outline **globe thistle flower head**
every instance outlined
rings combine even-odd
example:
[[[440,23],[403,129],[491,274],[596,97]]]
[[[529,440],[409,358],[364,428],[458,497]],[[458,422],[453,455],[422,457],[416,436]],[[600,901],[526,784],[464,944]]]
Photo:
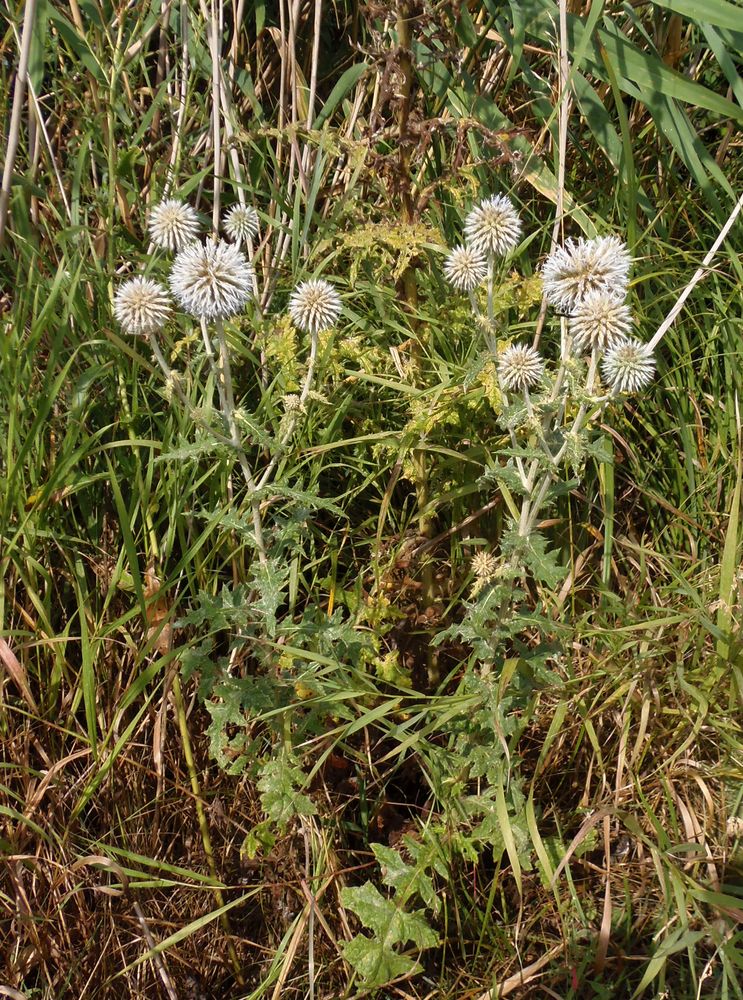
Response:
[[[223,216],[223,227],[229,237],[236,243],[252,240],[259,233],[259,221],[257,212],[253,207],[236,204]]]
[[[576,241],[568,238],[564,246],[558,247],[547,259],[542,268],[544,290],[547,300],[555,307],[569,313],[593,290],[609,291],[623,298],[627,287],[631,259],[623,242],[613,235],[590,240],[580,238]]]
[[[149,222],[149,231],[153,243],[162,248],[175,253],[198,238],[200,227],[197,213],[188,205],[176,199],[168,199],[155,206],[151,212]]]
[[[503,386],[508,390],[524,390],[538,383],[542,376],[544,369],[544,363],[536,349],[522,345],[513,345],[498,354],[498,370]]]
[[[620,342],[607,353],[602,362],[602,372],[605,380],[612,389],[619,393],[635,392],[651,382],[655,373],[655,363],[652,351],[647,345],[634,338],[629,338]]]
[[[465,222],[465,236],[467,244],[480,253],[503,256],[515,248],[519,241],[522,226],[517,212],[509,198],[503,195],[495,195],[480,202],[467,216]]]
[[[494,578],[497,570],[498,565],[497,560],[493,553],[482,550],[474,555],[471,560],[471,569],[478,580],[484,583],[488,582]]]
[[[444,274],[451,285],[460,290],[470,292],[483,282],[487,274],[487,262],[482,253],[470,246],[460,245],[453,249],[449,254],[444,264]]]
[[[630,332],[632,324],[632,316],[629,307],[625,305],[623,297],[601,288],[596,288],[587,292],[574,308],[569,324],[576,350],[585,351],[596,349],[605,351],[627,337]]]
[[[233,316],[242,311],[252,294],[253,276],[252,268],[244,254],[234,245],[223,241],[215,242],[208,240],[206,244],[192,243],[180,252],[175,258],[169,280],[171,289],[176,300],[185,311],[194,317],[208,321]]]
[[[314,334],[329,329],[334,326],[341,312],[341,299],[333,285],[323,279],[311,279],[299,284],[291,295],[288,306],[288,310],[293,323],[301,330]]]
[[[158,282],[139,276],[122,283],[116,293],[114,299],[114,315],[124,331],[129,334],[143,336],[155,332],[163,327],[168,318],[171,308],[171,300],[166,289]]]

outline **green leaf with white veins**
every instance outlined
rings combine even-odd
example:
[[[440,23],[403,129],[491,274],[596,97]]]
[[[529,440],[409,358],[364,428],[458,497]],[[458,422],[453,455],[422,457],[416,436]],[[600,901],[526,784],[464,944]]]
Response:
[[[416,971],[417,963],[405,956],[398,954],[378,939],[358,935],[342,946],[344,958],[351,964],[366,986],[382,986],[399,977]]]
[[[258,594],[250,606],[259,613],[270,638],[275,638],[277,626],[276,612],[284,600],[284,593],[289,572],[289,566],[272,557],[265,564],[255,563],[251,566],[252,582]]]
[[[422,911],[405,912],[394,900],[387,900],[370,881],[359,887],[349,887],[342,890],[341,896],[343,905],[354,912],[366,927],[374,933],[373,939],[358,935],[344,947],[344,957],[351,963],[367,985],[383,985],[396,977],[416,969],[417,963],[394,950],[395,945],[411,942],[419,949],[434,947],[438,940],[436,932],[429,926]]]
[[[382,870],[382,879],[385,884],[396,890],[396,898],[403,904],[416,893],[430,910],[436,913],[439,907],[439,903],[429,871],[434,865],[435,859],[431,851],[421,850],[418,857],[414,857],[415,865],[409,865],[403,859],[399,851],[381,844],[370,845]],[[423,847],[411,840],[409,846],[413,849]]]
[[[285,753],[278,757],[271,759],[264,765],[257,786],[260,793],[262,806],[268,817],[282,829],[297,816],[313,816],[317,811],[311,800],[300,791],[306,781],[306,777],[294,758]]]

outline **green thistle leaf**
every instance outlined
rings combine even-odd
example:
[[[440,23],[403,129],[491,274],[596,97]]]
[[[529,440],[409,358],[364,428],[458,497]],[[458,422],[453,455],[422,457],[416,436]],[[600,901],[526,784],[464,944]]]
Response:
[[[283,829],[294,817],[315,815],[317,811],[311,800],[299,790],[306,783],[306,777],[294,758],[285,752],[271,759],[263,766],[257,785],[261,798],[261,803],[268,819]]]
[[[429,925],[422,910],[407,912],[395,901],[386,899],[370,881],[361,886],[342,889],[341,897],[343,904],[358,916],[365,927],[372,931],[374,938],[358,935],[343,948],[345,958],[352,964],[367,986],[382,986],[396,977],[418,970],[418,963],[394,950],[394,945],[411,943],[420,949],[434,947],[438,941],[437,934]]]

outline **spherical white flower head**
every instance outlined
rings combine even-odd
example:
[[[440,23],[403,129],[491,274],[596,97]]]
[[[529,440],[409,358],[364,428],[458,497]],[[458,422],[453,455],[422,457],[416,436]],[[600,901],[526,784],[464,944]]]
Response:
[[[252,294],[253,276],[252,268],[244,254],[234,245],[223,241],[215,242],[209,240],[205,244],[193,243],[181,251],[175,258],[169,280],[171,289],[177,301],[186,312],[199,319],[211,320],[233,316],[241,312]]]
[[[568,238],[564,246],[557,248],[547,259],[542,268],[542,273],[545,295],[552,305],[566,312],[572,312],[578,303],[582,301],[589,292],[596,289],[613,292],[617,297],[625,297],[631,260],[624,243],[614,236],[587,240],[581,237],[576,241]]]
[[[515,209],[509,198],[503,195],[496,195],[482,201],[467,215],[464,228],[466,241],[471,247],[481,253],[503,256],[515,248],[519,241],[521,230],[521,222]]]
[[[114,298],[114,314],[125,333],[142,336],[153,333],[162,328],[167,320],[171,309],[171,300],[165,288],[157,282],[143,277],[135,277],[122,284],[117,291]]]
[[[444,264],[444,272],[449,283],[458,289],[468,292],[473,290],[484,281],[487,274],[487,262],[485,257],[472,247],[461,245],[453,249],[449,254]]]
[[[647,345],[634,338],[630,338],[621,342],[606,354],[602,362],[602,371],[605,379],[611,388],[620,393],[636,392],[652,381],[655,373],[655,363],[652,352]]]
[[[323,279],[311,279],[298,285],[290,297],[288,310],[293,323],[301,330],[315,334],[334,326],[341,312],[341,299],[333,285]]]
[[[595,348],[602,351],[609,349],[628,336],[632,325],[632,316],[629,307],[624,304],[623,297],[602,289],[591,289],[576,305],[569,322],[574,344],[578,351],[588,351]]]
[[[160,203],[152,209],[149,222],[149,230],[152,241],[159,247],[175,252],[196,240],[200,231],[200,226],[197,213],[188,205],[176,199],[169,199]]]
[[[230,238],[236,242],[252,240],[259,233],[259,221],[257,212],[253,207],[237,204],[226,213],[223,219],[223,227]]]
[[[509,390],[524,390],[538,383],[544,371],[543,360],[535,348],[520,345],[512,345],[498,355],[498,370],[503,386]]]
[[[497,559],[492,553],[482,550],[474,555],[471,560],[471,568],[476,577],[484,582],[488,582],[494,578],[498,567]]]

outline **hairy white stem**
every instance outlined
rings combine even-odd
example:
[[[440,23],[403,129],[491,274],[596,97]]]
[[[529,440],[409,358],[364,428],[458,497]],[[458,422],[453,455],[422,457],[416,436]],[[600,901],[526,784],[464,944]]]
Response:
[[[184,392],[178,376],[169,365],[161,350],[154,334],[148,334],[148,341],[154,356],[164,376],[166,385],[172,388],[186,411],[194,422],[205,429],[218,442],[225,445],[231,445],[231,439],[217,431],[199,415]]]
[[[551,471],[543,474],[540,481],[541,460],[533,459],[526,480],[526,487],[529,495],[523,500],[519,524],[519,534],[526,537],[533,529],[550,485],[555,480],[555,472]],[[548,448],[544,435],[545,427],[539,434],[539,445],[552,466],[557,470],[567,450],[568,444],[567,437],[557,454],[553,455]],[[594,390],[598,366],[599,349],[594,348],[590,358],[585,391],[590,395]],[[588,411],[588,404],[584,403],[579,409],[570,432],[574,436],[578,434],[582,428]],[[557,430],[561,426],[564,414],[564,405],[555,418],[553,429]],[[533,416],[533,410],[527,389],[524,389],[524,399],[529,415]],[[604,397],[597,409],[591,409],[591,419],[600,413],[609,397]],[[555,384],[564,376],[566,353],[563,357]],[[556,390],[552,391],[551,399],[556,399]]]
[[[220,353],[219,367],[217,364],[212,345],[205,325],[202,321],[202,332],[212,368],[217,380],[221,403],[220,410],[229,431],[229,437],[219,433],[196,414],[192,405],[185,395],[177,377],[164,356],[153,333],[148,336],[149,344],[166,380],[166,384],[172,386],[182,404],[193,420],[207,430],[214,439],[229,446],[235,451],[249,494],[256,545],[260,562],[263,566],[268,562],[259,502],[255,497],[258,487],[253,476],[245,451],[241,444],[236,422],[228,351],[222,320],[218,319],[215,324]]]
[[[490,324],[493,320],[493,305],[494,283],[495,259],[494,255],[491,251],[488,255],[487,297],[487,318]]]
[[[586,381],[586,394],[590,395],[594,390],[598,366],[599,352],[597,346],[592,349]]]
[[[534,529],[549,488],[555,477],[550,473],[546,473],[542,479],[533,500],[524,504],[519,529],[519,535],[523,537],[528,537]]]
[[[515,456],[515,460],[521,483],[524,489],[529,490],[529,478],[526,473],[522,457],[517,455]],[[512,446],[514,452],[518,447],[518,443],[513,429],[509,428]]]
[[[527,410],[527,414],[530,419],[534,419],[534,411],[529,392],[528,387],[524,385],[523,393],[523,397],[525,405]]]
[[[235,409],[230,359],[223,321],[217,318],[215,326],[219,351],[219,370],[223,388],[224,410],[230,426],[234,425],[235,417]]]
[[[585,390],[586,395],[591,395],[594,390],[598,364],[598,359],[599,355],[598,348],[594,347],[591,354],[587,376]],[[588,407],[588,403],[582,403],[574,421],[571,432],[574,436],[581,430]],[[565,453],[567,446],[566,440],[555,458],[555,462],[559,462]]]
[[[223,408],[223,402],[221,399],[222,386],[216,361],[216,356],[212,342],[210,337],[206,320],[202,318],[200,321],[200,327],[206,355],[220,395],[220,408]]]
[[[473,314],[477,319],[480,327],[483,331],[488,349],[495,358],[497,354],[497,340],[493,335],[492,329],[493,325],[492,319],[493,277],[494,260],[491,257],[491,263],[489,271],[488,296],[487,315],[483,314],[479,307],[474,290],[469,290],[468,294]]]
[[[526,527],[528,521],[531,504],[530,500],[528,498],[524,498],[522,502],[518,533],[521,536],[525,536],[528,534]]]
[[[239,464],[249,492],[254,531],[259,558],[262,565],[267,565],[267,553],[265,543],[259,502],[255,497],[258,488],[240,439],[236,419],[229,352],[222,319],[218,318],[215,322],[215,329],[219,351],[219,366],[220,396],[222,403],[222,413],[228,427],[231,443],[237,454]]]

